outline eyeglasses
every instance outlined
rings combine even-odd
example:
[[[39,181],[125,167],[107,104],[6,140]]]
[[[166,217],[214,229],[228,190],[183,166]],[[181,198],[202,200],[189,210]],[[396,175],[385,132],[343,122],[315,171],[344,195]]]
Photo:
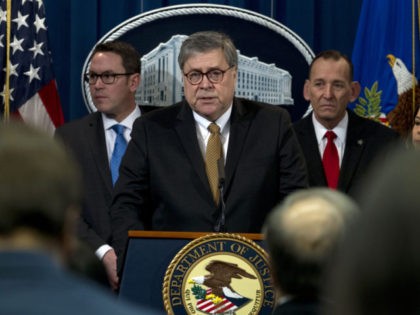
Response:
[[[115,81],[117,76],[127,75],[131,75],[135,73],[104,73],[100,74],[94,73],[86,73],[84,76],[84,80],[90,84],[92,84],[90,85],[96,84],[98,78],[100,78],[103,83],[106,84],[113,84]]]
[[[186,74],[184,72],[184,76],[186,77],[190,84],[195,85],[199,85],[202,81],[204,76],[206,76],[208,80],[212,83],[218,83],[222,81],[225,73],[226,72],[236,66],[231,66],[225,70],[215,69],[209,71],[204,73],[199,71],[194,70]]]

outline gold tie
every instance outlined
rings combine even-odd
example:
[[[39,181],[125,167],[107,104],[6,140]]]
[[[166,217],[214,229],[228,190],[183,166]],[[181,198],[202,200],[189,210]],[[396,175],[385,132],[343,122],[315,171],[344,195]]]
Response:
[[[220,136],[220,128],[216,123],[212,123],[207,127],[211,134],[207,144],[205,162],[208,179],[213,196],[216,205],[220,204],[219,203],[219,193],[218,184],[219,179],[218,168],[218,160],[222,158],[223,160],[223,154],[221,141]]]

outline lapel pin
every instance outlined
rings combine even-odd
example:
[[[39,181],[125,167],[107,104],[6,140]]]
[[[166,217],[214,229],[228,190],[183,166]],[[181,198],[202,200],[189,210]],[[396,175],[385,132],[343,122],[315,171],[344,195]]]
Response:
[[[364,139],[359,139],[357,142],[358,145],[361,146],[362,146],[364,141],[362,140]]]

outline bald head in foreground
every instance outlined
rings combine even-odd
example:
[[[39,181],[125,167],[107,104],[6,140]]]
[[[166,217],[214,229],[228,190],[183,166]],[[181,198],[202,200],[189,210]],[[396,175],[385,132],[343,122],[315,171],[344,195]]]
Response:
[[[319,314],[320,296],[323,289],[324,275],[333,254],[349,223],[358,213],[358,207],[350,198],[342,193],[325,188],[315,188],[296,192],[286,198],[284,202],[274,209],[266,221],[264,228],[264,233],[268,248],[272,269],[272,276],[274,284],[280,295],[280,300],[273,314],[314,314]]]

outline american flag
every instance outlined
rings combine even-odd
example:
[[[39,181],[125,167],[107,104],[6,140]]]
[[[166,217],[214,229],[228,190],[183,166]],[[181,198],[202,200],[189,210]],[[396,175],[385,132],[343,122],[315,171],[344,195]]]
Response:
[[[47,38],[47,29],[44,6],[42,0],[0,0],[0,72],[0,94],[2,102],[1,115],[6,118],[10,115],[19,117],[25,122],[45,130],[53,134],[56,127],[63,124],[64,120],[54,75],[52,69],[52,63]],[[8,62],[8,51],[10,57]],[[5,107],[9,103],[8,109]]]

